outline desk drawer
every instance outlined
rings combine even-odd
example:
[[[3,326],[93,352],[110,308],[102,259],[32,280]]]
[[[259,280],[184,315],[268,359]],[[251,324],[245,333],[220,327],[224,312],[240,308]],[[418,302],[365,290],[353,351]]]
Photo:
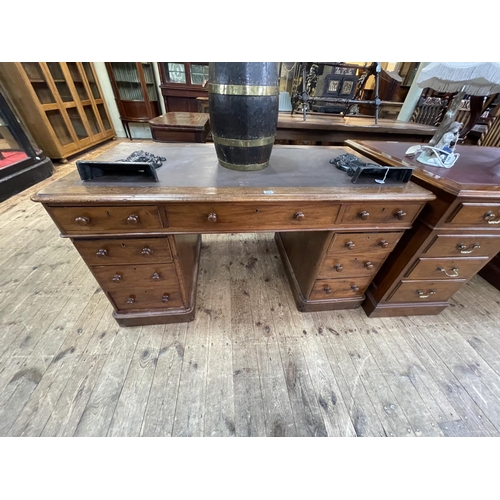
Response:
[[[392,251],[404,232],[394,232],[390,233],[335,233],[332,239],[328,252],[329,256],[341,253],[359,254],[360,253],[380,253],[386,255]]]
[[[343,215],[341,222],[343,224],[378,224],[382,223],[387,224],[400,224],[406,226],[411,225],[418,214],[423,205],[420,203],[405,203],[407,202],[395,203],[360,203],[348,205]]]
[[[371,277],[359,277],[361,278],[343,279],[322,279],[316,280],[310,295],[310,299],[321,300],[321,299],[346,298],[357,297],[362,296],[371,281]]]
[[[171,262],[172,259],[169,242],[166,238],[145,238],[137,239],[103,239],[73,240],[73,243],[85,261],[89,266],[95,265],[99,266],[106,265],[144,263],[152,263]]]
[[[302,229],[329,229],[334,225],[340,208],[340,204],[331,202],[284,202],[226,203],[169,203],[165,208],[170,230],[177,231],[219,232],[273,230],[293,228]]]
[[[318,274],[318,278],[336,278],[366,276],[374,276],[386,258],[385,254],[378,253],[373,255],[355,255],[345,254],[337,255],[327,254],[324,259]]]
[[[466,280],[457,280],[442,280],[428,281],[410,280],[402,280],[395,291],[387,302],[394,303],[410,303],[433,302],[446,301],[463,286]]]
[[[174,266],[171,262],[170,264],[152,264],[130,265],[122,265],[92,266],[91,269],[95,277],[103,289],[107,291],[118,291],[130,290],[134,287],[145,288],[152,286],[161,286],[166,287],[171,290],[178,290],[179,286]]]
[[[178,308],[183,308],[182,300],[178,289],[159,285],[158,286],[145,288],[130,287],[126,290],[108,292],[113,304],[118,311],[127,311],[141,309],[155,309]]]
[[[70,234],[124,233],[157,230],[162,228],[159,212],[156,206],[96,206],[92,207],[46,207],[49,213],[63,233]]]
[[[465,256],[470,255],[471,257],[484,256],[491,257],[500,251],[500,236],[478,235],[456,235],[438,234],[424,254],[425,257],[456,256]]]
[[[468,280],[473,276],[488,262],[488,257],[482,258],[420,258],[412,269],[408,272],[407,277],[411,279],[447,279],[452,278]]]
[[[454,225],[479,227],[480,226],[496,228],[497,226],[500,230],[500,204],[486,203],[461,203],[458,209],[452,216],[448,223]]]

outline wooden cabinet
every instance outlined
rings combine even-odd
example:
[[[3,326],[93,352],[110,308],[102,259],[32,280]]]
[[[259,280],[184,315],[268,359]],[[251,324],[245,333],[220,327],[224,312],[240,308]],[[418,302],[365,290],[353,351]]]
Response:
[[[113,137],[115,133],[92,63],[88,62],[26,62],[20,63],[0,63],[0,78],[37,143],[50,158],[64,160],[68,157]]]
[[[437,314],[447,307],[449,298],[487,264],[500,251],[500,186],[497,180],[500,167],[500,149],[471,146],[458,146],[459,160],[451,169],[424,166],[404,155],[409,145],[403,143],[375,141],[346,141],[350,146],[377,162],[395,166],[415,166],[412,181],[435,193],[436,199],[428,203],[410,230],[404,234],[395,249],[382,266],[367,291],[367,298],[363,306],[368,315],[375,317],[426,314]]]
[[[113,89],[114,94],[120,115],[127,137],[132,138],[129,125],[130,122],[145,123],[161,114],[156,80],[154,74],[153,63],[147,62],[107,62],[106,66]]]
[[[158,64],[161,80],[160,88],[164,99],[166,112],[199,112],[199,104],[197,98],[202,97],[208,98],[208,90],[203,86],[208,77],[208,63],[204,62],[184,62],[176,63],[162,62]]]
[[[350,177],[330,164],[330,158],[352,150],[346,148],[274,146],[270,169],[256,173],[234,171],[218,166],[214,148],[208,144],[172,145],[153,143],[147,147],[151,153],[168,158],[163,166],[157,169],[159,183],[145,183],[143,179],[118,185],[103,178],[99,182],[82,183],[75,172],[47,187],[33,199],[43,204],[63,235],[70,238],[113,305],[116,321],[125,326],[145,324],[190,321],[194,316],[201,233],[276,232],[276,240],[299,311],[327,310],[356,307],[360,305],[375,274],[427,201],[435,196],[412,183],[376,185],[352,184]],[[133,151],[133,144],[121,143],[100,157],[103,162],[125,157]],[[369,212],[373,219],[359,219],[353,215],[363,211]],[[406,213],[407,217],[395,217],[399,211]]]

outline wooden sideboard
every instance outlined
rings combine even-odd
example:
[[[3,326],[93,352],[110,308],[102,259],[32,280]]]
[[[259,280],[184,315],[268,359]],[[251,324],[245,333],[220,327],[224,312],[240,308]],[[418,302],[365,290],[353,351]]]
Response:
[[[64,236],[70,238],[115,308],[114,316],[122,326],[188,321],[194,317],[201,233],[276,232],[276,239],[298,308],[302,311],[324,310],[358,307],[365,298],[364,290],[404,233],[412,224],[427,201],[435,198],[430,192],[412,183],[352,184],[350,177],[328,162],[332,158],[352,149],[336,147],[274,146],[269,168],[256,172],[238,172],[219,166],[213,144],[170,145],[155,143],[122,143],[101,156],[100,160],[111,161],[128,156],[136,148],[167,158],[165,164],[157,170],[159,183],[112,178],[82,182],[76,171],[55,182],[34,196],[33,200],[42,203]]]
[[[489,262],[500,251],[500,150],[496,148],[469,146],[458,146],[456,151],[461,155],[452,169],[425,166],[404,155],[410,144],[404,143],[369,141],[346,141],[347,145],[376,162],[397,166],[416,166],[411,180],[436,194],[436,199],[428,203],[411,230],[406,232],[369,287],[363,307],[369,316],[375,317],[426,314],[437,314],[449,305],[448,299]]]

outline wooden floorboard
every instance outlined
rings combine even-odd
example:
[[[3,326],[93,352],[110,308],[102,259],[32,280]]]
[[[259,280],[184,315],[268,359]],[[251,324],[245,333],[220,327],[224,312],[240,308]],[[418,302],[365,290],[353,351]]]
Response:
[[[203,235],[196,318],[192,323],[129,328],[119,327],[111,315],[113,309],[69,240],[63,239],[41,205],[30,202],[30,196],[43,185],[74,170],[74,162],[57,167],[54,177],[0,204],[0,436],[215,436],[500,436],[500,292],[477,275],[452,298],[450,307],[437,316],[368,319],[362,309],[304,314],[297,311],[272,234]],[[91,158],[115,145],[111,142],[85,156]]]

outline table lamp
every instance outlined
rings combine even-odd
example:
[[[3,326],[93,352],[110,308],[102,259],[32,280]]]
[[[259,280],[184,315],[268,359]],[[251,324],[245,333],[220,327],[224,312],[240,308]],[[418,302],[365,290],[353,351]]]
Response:
[[[466,94],[473,96],[486,96],[500,92],[500,62],[435,62],[428,65],[421,71],[416,84],[422,88],[430,88],[439,92],[457,92],[443,118],[441,123],[427,146],[412,146],[407,150],[406,155],[411,156],[418,154],[417,161],[428,166],[451,168],[460,156],[454,150],[459,137],[462,124],[454,120],[463,99]]]

